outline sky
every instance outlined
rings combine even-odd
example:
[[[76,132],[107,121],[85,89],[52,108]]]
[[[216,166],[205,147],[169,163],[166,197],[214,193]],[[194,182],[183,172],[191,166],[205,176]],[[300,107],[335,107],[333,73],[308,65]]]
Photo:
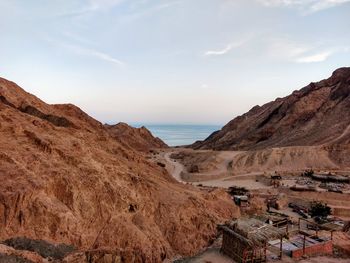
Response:
[[[0,76],[15,82],[27,91],[50,103],[73,103],[101,122],[112,123],[118,122],[160,124],[224,124],[236,116],[244,113],[256,105],[261,105],[305,86],[311,82],[327,78],[337,68],[350,65],[350,0],[131,0],[0,0]]]

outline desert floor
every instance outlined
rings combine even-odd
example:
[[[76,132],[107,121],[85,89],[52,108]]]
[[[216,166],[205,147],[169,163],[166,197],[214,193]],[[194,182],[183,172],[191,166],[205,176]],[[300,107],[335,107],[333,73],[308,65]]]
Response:
[[[279,212],[289,215],[292,220],[297,221],[300,216],[288,207],[288,203],[306,204],[316,200],[320,200],[327,203],[333,210],[333,215],[344,220],[350,220],[350,186],[344,184],[343,193],[328,192],[315,183],[316,192],[307,192],[291,191],[290,187],[302,185],[308,180],[300,176],[305,169],[301,169],[305,164],[305,159],[311,162],[316,153],[309,149],[302,163],[296,163],[304,157],[302,156],[297,156],[293,159],[281,160],[280,153],[285,157],[285,149],[280,150],[276,149],[272,150],[270,155],[253,154],[239,151],[213,151],[203,150],[197,151],[184,148],[171,148],[166,150],[161,150],[151,156],[154,161],[163,163],[170,174],[178,181],[185,184],[192,184],[204,190],[217,187],[226,189],[233,186],[243,187],[250,191],[254,197],[253,205],[255,212],[266,211],[266,205],[265,200],[267,196],[278,196],[280,205]],[[233,262],[231,259],[221,254],[219,244],[215,247],[210,247],[205,251],[194,257],[180,260],[177,262],[216,262],[220,263]],[[315,159],[317,164],[318,162],[323,163],[316,171],[320,173],[326,173],[330,171],[341,175],[350,175],[350,171],[346,169],[336,169],[333,165],[329,165],[329,160],[321,154],[320,159]],[[349,259],[327,257],[323,256],[314,258],[304,259],[298,262],[308,263],[339,262],[343,263],[350,262]],[[350,239],[347,235],[335,234],[334,244],[348,247],[350,243]],[[276,173],[282,176],[281,185],[277,187],[272,186],[270,176]],[[273,260],[276,262],[296,262],[289,257],[285,257],[282,261]],[[247,168],[242,164],[241,160],[248,157],[250,161],[245,161]],[[270,159],[277,158],[275,162]],[[234,167],[236,163],[238,167]]]

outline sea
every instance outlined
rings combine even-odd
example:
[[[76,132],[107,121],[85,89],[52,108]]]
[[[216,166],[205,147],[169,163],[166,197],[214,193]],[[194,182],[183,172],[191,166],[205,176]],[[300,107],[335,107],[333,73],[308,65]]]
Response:
[[[144,126],[151,131],[153,135],[161,139],[170,146],[179,146],[188,145],[193,143],[198,140],[203,140],[207,138],[211,134],[215,131],[219,130],[223,126],[217,125],[180,125],[176,124],[168,125],[162,124],[158,125],[150,124],[137,124],[136,127]]]

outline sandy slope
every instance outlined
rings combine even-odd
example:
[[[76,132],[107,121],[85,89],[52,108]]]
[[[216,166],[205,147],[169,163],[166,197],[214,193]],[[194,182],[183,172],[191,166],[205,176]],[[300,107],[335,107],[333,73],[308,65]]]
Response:
[[[328,152],[324,149],[320,147],[311,147],[296,146],[292,147],[274,148],[255,151],[248,151],[237,155],[233,160],[233,170],[237,173],[283,171],[300,171],[311,168],[321,170],[333,170],[340,169],[341,165],[336,163],[330,157]]]
[[[182,163],[188,173],[191,172],[191,168],[194,166],[198,167],[198,171],[190,175],[197,178],[215,179],[232,175],[236,175],[280,171],[302,171],[311,168],[318,170],[333,170],[346,169],[348,167],[336,162],[333,158],[331,158],[328,151],[321,147],[311,146],[309,147],[296,146],[292,147],[275,148],[253,151],[211,151],[209,150],[201,151],[185,149],[174,149],[172,154],[168,155],[176,159]]]

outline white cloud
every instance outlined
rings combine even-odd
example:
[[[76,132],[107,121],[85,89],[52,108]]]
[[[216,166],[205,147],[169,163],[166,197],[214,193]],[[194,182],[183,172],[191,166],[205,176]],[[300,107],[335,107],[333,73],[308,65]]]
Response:
[[[285,38],[271,38],[273,39],[269,39],[267,43],[268,47],[268,52],[271,57],[273,57],[282,59],[293,60],[297,57],[298,57],[312,49],[313,48],[309,46],[304,44],[297,43],[289,39]]]
[[[275,0],[259,0],[257,1],[267,6],[284,6],[299,5],[303,3],[306,3],[311,1],[309,0]]]
[[[91,0],[89,1],[90,5],[90,8],[93,10],[101,9],[106,8],[110,8],[118,5],[125,1],[123,0]]]
[[[125,64],[124,62],[120,60],[115,58],[110,55],[96,50],[83,47],[69,44],[62,44],[62,46],[72,51],[77,54],[87,56],[93,57],[98,59],[101,60],[112,63],[118,66],[124,66]]]
[[[103,10],[107,10],[123,3],[125,1],[123,0],[89,0],[88,3],[83,6],[80,9],[66,12],[64,13],[59,14],[58,17],[78,17],[83,16],[90,13],[99,11]]]
[[[315,3],[309,7],[311,12],[315,12],[326,9],[349,2],[350,2],[350,0],[325,0],[321,1],[315,1]]]
[[[127,1],[123,0],[89,0],[88,3],[81,7],[80,9],[71,11],[58,15],[60,17],[78,17],[86,15],[91,13],[103,11],[108,11],[113,8],[125,3],[126,7],[133,12],[126,12],[125,17],[132,19],[136,18],[156,12],[182,2],[178,0],[170,1],[163,1],[155,5],[150,5],[149,0],[140,0],[128,3]],[[149,3],[150,7],[145,6]]]
[[[337,6],[350,2],[350,0],[256,0],[266,6],[271,7],[276,7],[280,6],[296,8],[303,12],[304,14],[308,14],[316,12]]]
[[[233,46],[231,44],[227,45],[224,49],[218,50],[212,50],[206,51],[204,55],[207,56],[223,55],[227,53],[231,50],[232,50]]]
[[[66,49],[78,55],[90,57],[97,59],[114,64],[120,67],[124,67],[125,63],[122,61],[108,54],[94,49],[88,48],[82,46],[71,44],[70,44],[63,42],[56,41],[49,38],[45,38],[46,41],[52,44]]]
[[[82,44],[89,45],[96,45],[96,43],[92,41],[77,34],[73,33],[69,31],[64,31],[63,30],[62,35],[70,40],[73,40],[75,42],[84,43]]]
[[[336,53],[341,52],[346,52],[347,48],[345,47],[334,46],[332,47],[325,47],[325,44],[317,43],[313,45],[300,43],[291,40],[287,38],[274,38],[267,41],[268,50],[267,52],[270,57],[281,60],[284,60],[296,63],[310,63],[321,62],[327,60],[331,56]]]
[[[332,51],[324,51],[319,53],[307,56],[296,58],[295,62],[300,63],[307,63],[320,62],[324,61],[330,57],[333,53]]]
[[[134,11],[125,15],[121,18],[121,21],[125,22],[129,22],[134,21],[141,18],[153,15],[153,14],[158,12],[164,9],[166,9],[175,5],[182,3],[182,1],[170,1],[166,2],[163,2],[159,4],[148,7],[141,8],[138,11],[134,4],[131,6],[133,10]],[[142,2],[141,0],[140,4]],[[148,2],[143,3],[144,4]]]
[[[241,46],[248,40],[240,40],[242,41],[235,42],[228,44],[225,48],[218,50],[209,50],[204,53],[204,56],[219,56],[224,55],[230,52],[233,49]]]

